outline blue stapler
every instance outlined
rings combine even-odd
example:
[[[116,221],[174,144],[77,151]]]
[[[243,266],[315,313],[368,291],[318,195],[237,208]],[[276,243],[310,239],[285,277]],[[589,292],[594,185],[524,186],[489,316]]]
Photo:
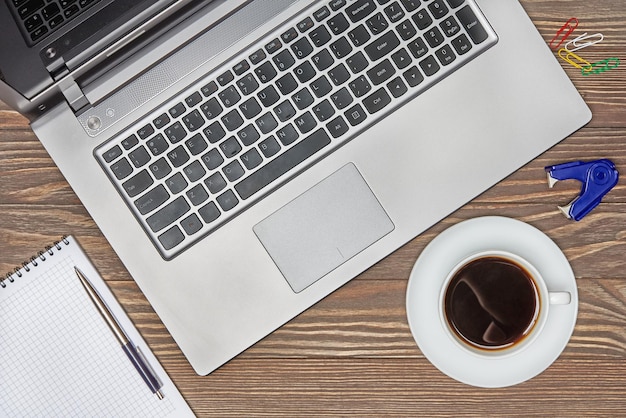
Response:
[[[545,167],[548,176],[549,188],[553,187],[556,181],[574,179],[579,181],[583,184],[580,195],[567,205],[559,208],[568,218],[578,221],[585,216],[600,203],[603,197],[617,184],[619,175],[613,162],[607,159],[601,159],[589,162],[576,161]]]

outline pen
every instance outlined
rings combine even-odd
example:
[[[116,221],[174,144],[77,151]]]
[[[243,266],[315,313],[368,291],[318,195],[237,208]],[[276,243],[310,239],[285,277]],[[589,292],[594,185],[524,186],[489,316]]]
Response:
[[[130,360],[143,379],[150,389],[159,399],[163,399],[164,396],[160,390],[161,384],[150,367],[139,353],[134,345],[130,340],[104,302],[96,290],[82,272],[81,270],[75,267],[76,273],[87,293],[101,315],[115,336]]]

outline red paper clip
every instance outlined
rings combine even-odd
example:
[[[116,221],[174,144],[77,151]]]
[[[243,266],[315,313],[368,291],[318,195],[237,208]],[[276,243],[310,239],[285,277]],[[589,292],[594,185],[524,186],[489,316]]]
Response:
[[[578,26],[578,19],[573,17],[568,20],[557,32],[549,44],[550,48],[554,50],[558,49],[569,36]],[[559,42],[556,44],[554,43]]]

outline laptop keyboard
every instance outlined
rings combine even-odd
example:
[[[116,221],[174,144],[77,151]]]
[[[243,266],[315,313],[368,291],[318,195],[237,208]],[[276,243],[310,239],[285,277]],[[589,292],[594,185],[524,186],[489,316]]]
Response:
[[[295,18],[280,31],[269,35],[145,118],[96,150],[96,156],[164,258],[171,258],[236,216],[268,193],[400,106],[435,84],[497,42],[497,38],[472,0],[334,0],[318,5]]]
[[[39,41],[66,22],[70,20],[86,9],[99,1],[97,0],[7,0],[9,4],[12,4],[14,13],[21,24],[21,28],[29,45],[32,45]]]

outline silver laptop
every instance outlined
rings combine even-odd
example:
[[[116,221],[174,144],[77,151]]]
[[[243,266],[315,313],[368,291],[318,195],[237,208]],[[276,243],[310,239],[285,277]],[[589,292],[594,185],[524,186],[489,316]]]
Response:
[[[516,0],[298,0],[150,1],[131,7],[123,1],[73,2],[85,8],[66,15],[65,3],[27,1],[1,1],[0,98],[31,119],[31,126],[116,251],[198,374],[206,375],[588,122],[591,113]],[[51,25],[57,15],[65,20]]]

